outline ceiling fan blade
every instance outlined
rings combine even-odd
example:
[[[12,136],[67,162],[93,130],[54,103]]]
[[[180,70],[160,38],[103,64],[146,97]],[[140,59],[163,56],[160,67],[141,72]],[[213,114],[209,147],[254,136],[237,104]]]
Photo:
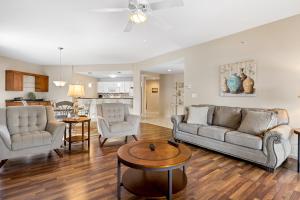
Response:
[[[109,13],[118,12],[122,12],[129,11],[129,9],[127,8],[103,8],[99,9],[93,9],[90,11],[94,12]]]
[[[166,0],[158,2],[150,3],[150,7],[153,11],[158,10],[170,8],[176,7],[180,7],[184,6],[184,4],[183,0]]]
[[[134,23],[130,20],[129,20],[124,30],[124,32],[130,32],[132,30]]]

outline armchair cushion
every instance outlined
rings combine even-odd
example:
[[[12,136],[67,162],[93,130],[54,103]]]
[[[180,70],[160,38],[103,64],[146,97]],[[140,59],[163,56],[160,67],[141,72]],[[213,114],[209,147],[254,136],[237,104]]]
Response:
[[[35,131],[33,132],[16,134],[12,135],[11,140],[12,138],[12,150],[19,150],[29,148],[46,145],[50,145],[52,141],[52,136],[49,132],[45,131]]]
[[[129,131],[133,130],[133,127],[131,123],[129,122],[123,121],[125,122],[118,122],[110,123],[110,132],[113,133],[117,133],[122,132]]]
[[[11,135],[16,134],[23,133],[21,134],[37,131],[41,131],[45,130],[47,122],[47,117],[46,110],[44,107],[40,106],[31,106],[29,107],[21,106],[19,107],[8,107],[7,110],[7,126],[9,131]]]

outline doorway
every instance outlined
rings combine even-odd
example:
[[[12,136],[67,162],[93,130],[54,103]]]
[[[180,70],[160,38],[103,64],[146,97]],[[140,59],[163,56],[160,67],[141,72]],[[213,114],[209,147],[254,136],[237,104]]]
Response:
[[[145,115],[148,117],[154,117],[159,115],[160,107],[160,86],[159,79],[149,80],[146,79],[145,82],[145,94],[145,103],[144,107]]]

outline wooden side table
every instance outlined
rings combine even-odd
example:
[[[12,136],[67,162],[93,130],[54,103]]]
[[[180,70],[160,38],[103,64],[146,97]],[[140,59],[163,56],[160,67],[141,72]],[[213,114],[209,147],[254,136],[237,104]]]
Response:
[[[297,168],[298,174],[300,171],[300,158],[299,160],[300,156],[300,128],[298,129],[294,129],[294,133],[297,134],[298,138],[298,155]]]
[[[66,118],[62,121],[69,125],[69,137],[66,136],[66,131],[65,129],[64,140],[64,144],[66,147],[66,142],[68,142],[69,147],[69,151],[71,151],[71,144],[73,143],[82,142],[83,146],[84,145],[84,141],[88,140],[88,151],[90,151],[90,123],[91,119],[87,117],[81,117],[77,118]],[[80,123],[82,124],[82,133],[81,137],[80,135],[72,136],[72,128],[74,124],[77,124]],[[87,123],[88,125],[88,134],[89,135],[85,136],[84,124]]]

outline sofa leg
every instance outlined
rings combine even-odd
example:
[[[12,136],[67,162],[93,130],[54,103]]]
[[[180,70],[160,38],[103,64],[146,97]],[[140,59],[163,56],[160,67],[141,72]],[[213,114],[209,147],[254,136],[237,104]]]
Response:
[[[59,157],[62,158],[63,158],[63,153],[58,149],[54,149],[54,150]]]
[[[137,135],[132,135],[135,140],[138,141],[137,137],[135,136]]]
[[[107,141],[107,137],[106,139],[105,137],[102,143],[100,139],[99,138],[100,147],[103,147],[105,142]]]
[[[0,164],[0,168],[5,164],[8,159],[4,159],[6,160],[1,160]]]
[[[127,145],[128,136],[125,136],[125,142]]]

